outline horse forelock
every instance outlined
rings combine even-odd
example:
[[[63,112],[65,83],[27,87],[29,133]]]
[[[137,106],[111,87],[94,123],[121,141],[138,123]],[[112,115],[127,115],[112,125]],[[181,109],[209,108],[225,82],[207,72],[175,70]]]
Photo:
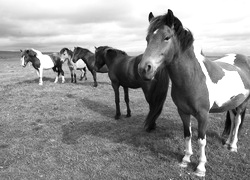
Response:
[[[174,20],[173,24],[172,22],[168,20],[168,12],[167,14],[161,15],[153,18],[150,22],[150,24],[148,28],[148,34],[152,34],[153,33],[158,29],[159,29],[164,26],[167,26],[171,28],[173,27],[177,38],[180,43],[181,50],[184,51],[190,47],[193,43],[194,42],[194,38],[191,31],[188,29],[183,27],[182,23],[181,22],[178,18],[174,16]]]
[[[60,50],[60,54],[62,54],[66,51],[68,55],[72,57],[73,53],[71,50],[65,47],[66,48],[63,48]]]

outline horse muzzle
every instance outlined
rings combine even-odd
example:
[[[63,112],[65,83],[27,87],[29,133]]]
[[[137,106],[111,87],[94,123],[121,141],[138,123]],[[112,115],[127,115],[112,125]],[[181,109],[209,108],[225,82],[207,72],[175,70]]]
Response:
[[[141,78],[144,80],[148,81],[153,79],[155,74],[155,72],[153,66],[150,62],[146,62],[146,63],[141,62],[140,64],[139,62],[138,68],[138,72]]]

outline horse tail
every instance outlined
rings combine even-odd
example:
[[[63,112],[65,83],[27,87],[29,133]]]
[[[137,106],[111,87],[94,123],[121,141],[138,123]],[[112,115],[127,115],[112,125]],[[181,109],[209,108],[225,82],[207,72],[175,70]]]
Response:
[[[58,72],[58,70],[56,66],[55,66],[51,69],[55,72]]]
[[[230,132],[231,126],[231,122],[230,113],[231,112],[227,111],[225,125],[224,130],[222,134],[222,136],[228,136]]]
[[[242,127],[245,117],[246,107],[245,107],[241,115],[241,123],[239,127],[239,133],[241,131]]]
[[[231,120],[230,113],[231,112],[227,111],[225,124],[224,131],[223,130],[222,136],[228,136],[230,133],[231,127],[232,125]],[[242,128],[243,123],[245,118],[246,108],[247,107],[244,107],[242,112],[241,113],[241,122],[239,126],[239,131],[238,131],[239,133]],[[236,115],[236,111],[233,111],[234,115],[235,117]]]
[[[149,90],[146,94],[146,98],[149,104],[149,108],[150,108],[149,112],[145,120],[144,126],[147,132],[151,132],[150,131],[155,129],[156,124],[155,122],[161,113],[163,108],[164,103],[166,99],[168,90],[169,82],[169,78],[168,73],[166,68],[163,68],[159,70],[155,76],[155,78],[152,82],[150,86]]]

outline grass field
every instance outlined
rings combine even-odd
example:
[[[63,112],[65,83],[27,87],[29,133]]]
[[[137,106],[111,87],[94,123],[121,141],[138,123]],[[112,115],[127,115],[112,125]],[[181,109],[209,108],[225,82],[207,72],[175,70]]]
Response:
[[[122,89],[120,88],[122,117],[117,122],[113,117],[115,113],[114,93],[107,74],[97,74],[99,84],[97,88],[92,87],[93,81],[91,74],[87,72],[88,81],[80,81],[76,84],[71,84],[68,67],[64,65],[66,84],[53,83],[55,75],[52,70],[44,71],[44,85],[39,87],[37,76],[32,66],[21,68],[19,58],[19,53],[11,53],[1,52],[0,57],[0,175],[1,180],[57,180],[109,179],[132,179],[136,180],[155,179],[169,180],[182,179],[244,180],[249,179],[250,175],[250,117],[248,111],[238,145],[238,153],[233,153],[223,148],[220,137],[224,124],[224,114],[211,114],[211,119],[207,134],[207,141],[206,152],[208,160],[206,178],[197,178],[192,174],[198,162],[197,127],[196,119],[192,119],[193,127],[193,147],[194,153],[191,164],[185,169],[178,166],[184,153],[184,144],[182,123],[170,96],[168,95],[163,111],[157,122],[157,129],[151,133],[146,133],[143,128],[143,123],[148,111],[148,106],[141,90],[130,90],[130,101],[132,113],[131,119],[124,116],[126,112]]]

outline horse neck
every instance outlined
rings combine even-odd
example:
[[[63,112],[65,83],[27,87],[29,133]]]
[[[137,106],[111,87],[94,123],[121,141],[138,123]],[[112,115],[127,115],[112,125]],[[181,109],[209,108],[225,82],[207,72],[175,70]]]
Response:
[[[87,62],[92,61],[93,61],[94,58],[91,57],[94,57],[94,54],[88,51],[89,52],[86,52],[82,51],[82,53],[80,57],[86,64],[86,60]]]
[[[193,50],[193,47],[191,47],[182,53],[180,52],[175,56],[171,63],[167,66],[168,68],[169,76],[171,80],[173,85],[177,87],[183,87],[183,84],[188,84],[192,83],[199,77],[200,69],[200,65],[197,59]]]
[[[31,62],[33,67],[36,69],[37,69],[36,65],[38,64],[35,64],[39,61],[37,57],[33,57],[29,59],[32,59],[30,60],[26,63]]]

